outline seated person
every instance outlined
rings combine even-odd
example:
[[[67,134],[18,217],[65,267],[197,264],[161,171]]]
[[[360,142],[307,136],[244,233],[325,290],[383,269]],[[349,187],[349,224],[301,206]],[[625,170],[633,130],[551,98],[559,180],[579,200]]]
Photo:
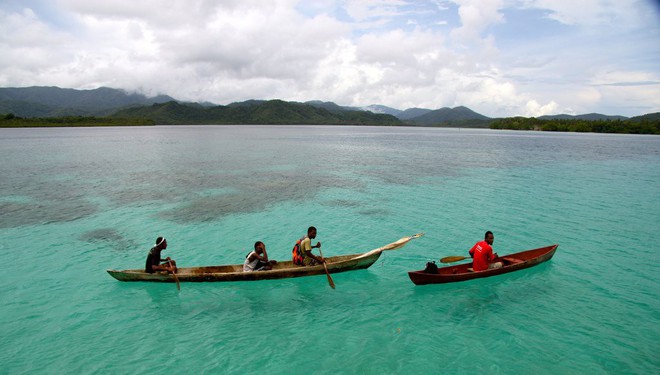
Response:
[[[294,254],[294,264],[297,264],[307,266],[313,266],[325,263],[325,260],[322,256],[317,256],[312,253],[312,248],[321,248],[321,243],[319,242],[315,245],[311,245],[311,240],[316,238],[317,233],[317,229],[313,226],[308,228],[307,235],[299,240],[299,250],[298,254]]]
[[[254,245],[254,251],[250,252],[246,257],[243,267],[243,271],[246,272],[272,270],[272,265],[278,263],[273,260],[269,260],[266,250],[265,244],[261,241],[257,241]]]
[[[155,246],[151,248],[148,254],[146,261],[145,268],[145,272],[152,273],[162,271],[166,271],[170,273],[176,273],[177,271],[176,262],[169,257],[161,260],[161,251],[167,249],[167,243],[166,239],[162,237],[157,237]]]
[[[487,231],[484,237],[484,241],[477,242],[469,251],[470,256],[473,258],[473,272],[496,268],[500,268],[503,266],[503,262],[492,262],[498,257],[497,253],[493,253],[492,245],[494,241],[494,236],[491,231]]]

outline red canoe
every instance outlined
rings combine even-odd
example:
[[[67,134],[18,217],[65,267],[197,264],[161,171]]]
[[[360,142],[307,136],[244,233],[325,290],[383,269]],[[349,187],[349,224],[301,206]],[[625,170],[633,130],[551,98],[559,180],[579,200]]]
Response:
[[[496,269],[491,269],[477,272],[471,271],[472,262],[453,266],[439,268],[437,273],[428,273],[423,270],[408,272],[410,278],[414,284],[419,285],[441,283],[457,282],[503,274],[531,267],[551,259],[559,245],[553,245],[544,247],[520,252],[499,257],[495,261],[503,262],[503,267]]]

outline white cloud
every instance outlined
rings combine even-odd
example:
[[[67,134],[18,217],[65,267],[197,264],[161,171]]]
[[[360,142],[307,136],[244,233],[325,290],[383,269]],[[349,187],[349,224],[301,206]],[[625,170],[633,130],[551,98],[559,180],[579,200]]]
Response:
[[[7,14],[0,11],[0,48],[3,52],[0,56],[0,63],[3,69],[11,69],[15,74],[24,70],[29,71],[47,69],[54,64],[66,61],[66,56],[62,56],[62,52],[67,50],[67,36],[57,32],[52,32],[47,25],[39,20],[32,10],[25,9],[18,13]],[[2,74],[0,81],[7,81],[11,78]]]
[[[542,116],[547,115],[557,114],[557,108],[558,108],[557,104],[553,101],[544,105],[540,105],[536,100],[529,100],[525,106],[526,111],[522,116],[529,117],[538,117]]]
[[[655,42],[660,32],[657,21],[651,22],[647,5],[631,0],[614,3],[605,0],[565,1],[534,0],[376,1],[342,1],[320,0],[302,3],[293,0],[267,1],[131,1],[59,0],[42,9],[30,2],[12,2],[13,7],[0,7],[0,86],[54,85],[77,88],[107,86],[142,91],[148,94],[164,93],[182,100],[207,100],[222,104],[245,99],[331,100],[343,105],[383,104],[399,108],[418,107],[436,108],[463,105],[489,116],[545,114],[550,111],[618,112],[634,116],[638,110],[659,109],[660,53]],[[528,30],[505,33],[512,11],[540,10],[528,14],[563,26],[560,32],[533,39],[522,38]],[[531,19],[528,27],[535,27],[542,19]]]
[[[347,0],[345,5],[346,11],[353,19],[359,22],[376,19],[392,17],[393,16],[398,16],[400,12],[399,6],[406,5],[406,1],[392,0],[388,1],[370,0]]]
[[[547,17],[562,23],[570,25],[591,26],[606,26],[617,25],[617,27],[624,27],[637,24],[641,18],[654,17],[652,9],[649,9],[650,4],[653,0],[582,0],[578,1],[572,0],[522,0],[523,7],[537,9],[542,9],[548,11]]]
[[[483,36],[483,32],[493,25],[503,22],[504,19],[500,11],[503,6],[503,1],[499,0],[457,0],[453,1],[458,5],[458,12],[462,24],[459,28],[452,30],[452,36],[460,41],[469,42],[479,41]]]

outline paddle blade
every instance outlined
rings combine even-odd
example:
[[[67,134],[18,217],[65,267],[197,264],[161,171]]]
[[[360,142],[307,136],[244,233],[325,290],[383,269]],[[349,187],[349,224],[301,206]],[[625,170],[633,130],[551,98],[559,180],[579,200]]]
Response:
[[[180,285],[180,283],[177,276],[176,275],[175,273],[174,276],[176,284],[178,291],[180,291],[181,290]]]
[[[334,282],[329,273],[327,273],[327,276],[329,284],[332,289],[335,289],[336,287]]]
[[[468,258],[469,257],[461,256],[449,256],[441,259],[440,258],[440,262],[444,263],[448,263],[457,262]]]
[[[170,271],[171,271],[175,281],[176,282],[177,290],[180,291],[180,283],[178,277],[175,272],[175,268],[170,260],[168,263],[170,267]]]
[[[334,289],[335,289],[335,284],[332,278],[331,277],[329,272],[325,261],[324,260],[323,264],[328,280],[328,282],[331,288]],[[319,252],[321,256],[322,258],[323,256],[323,254],[320,247],[319,248]]]

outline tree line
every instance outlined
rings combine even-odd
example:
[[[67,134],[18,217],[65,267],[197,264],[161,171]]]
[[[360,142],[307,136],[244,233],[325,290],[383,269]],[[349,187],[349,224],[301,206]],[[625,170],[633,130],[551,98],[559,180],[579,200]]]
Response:
[[[660,119],[654,118],[629,119],[623,120],[595,120],[573,119],[543,119],[519,117],[512,117],[493,120],[490,125],[490,129],[527,130],[569,132],[619,133],[632,134],[660,134]]]
[[[146,126],[158,124],[219,124],[223,123],[296,124],[329,124],[400,125],[393,116],[354,111],[338,114],[331,114],[324,110],[294,107],[293,112],[289,106],[285,106],[286,111],[271,102],[255,111],[239,109],[226,118],[219,116],[208,118],[197,118],[198,111],[187,106],[175,105],[175,110],[170,109],[163,111],[162,105],[154,105],[145,112],[144,108],[130,109],[112,116],[103,117],[87,116],[70,116],[39,118],[22,118],[11,114],[0,114],[0,128],[19,127],[82,127],[105,126]],[[570,132],[582,132],[632,134],[660,134],[660,114],[651,114],[623,120],[545,119],[518,117],[495,119],[481,126],[495,129]],[[466,123],[448,124],[466,128]],[[152,110],[159,109],[160,117]],[[173,106],[172,102],[164,107]]]
[[[0,128],[36,127],[84,127],[107,126],[140,126],[155,125],[154,121],[149,119],[133,119],[109,117],[79,116],[47,117],[49,118],[22,118],[11,113],[0,116]]]

